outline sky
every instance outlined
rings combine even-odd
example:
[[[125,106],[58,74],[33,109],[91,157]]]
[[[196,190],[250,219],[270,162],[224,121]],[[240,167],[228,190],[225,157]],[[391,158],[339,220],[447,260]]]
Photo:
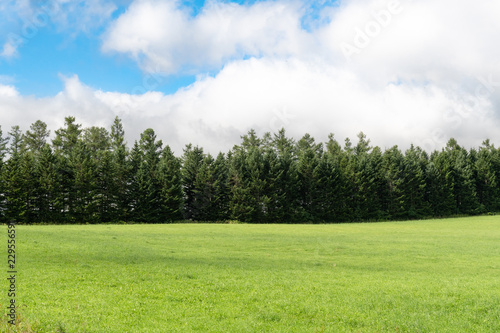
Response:
[[[0,5],[0,124],[5,136],[13,125],[19,125],[24,132],[37,120],[45,121],[53,132],[63,126],[65,117],[72,116],[85,127],[102,126],[109,129],[116,115],[122,119],[129,147],[146,128],[153,128],[159,138],[179,155],[186,144],[199,145],[210,153],[226,152],[241,141],[240,137],[253,128],[259,135],[285,128],[288,136],[298,140],[307,132],[319,142],[325,142],[331,132],[341,144],[347,136],[356,143],[356,134],[363,131],[373,144],[385,149],[396,145],[405,150],[412,143],[430,151],[442,149],[451,136],[466,148],[479,146],[487,138],[500,147],[500,2],[496,0],[467,1],[463,0],[289,0],[234,1],[206,0],[1,0]]]

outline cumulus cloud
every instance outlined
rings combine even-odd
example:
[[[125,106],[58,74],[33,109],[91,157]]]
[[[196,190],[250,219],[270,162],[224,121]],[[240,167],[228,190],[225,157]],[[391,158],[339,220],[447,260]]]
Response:
[[[11,86],[4,85],[0,85],[0,97],[16,97],[19,95],[15,87]]]
[[[500,32],[500,2],[492,0],[472,4],[466,1],[353,0],[340,2],[339,6],[326,8],[320,13],[321,23],[306,30],[300,25],[305,12],[304,2],[262,1],[248,6],[215,1],[208,2],[196,17],[173,1],[137,0],[109,28],[103,38],[103,51],[129,54],[146,71],[162,74],[190,72],[200,74],[195,83],[170,95],[152,91],[138,94],[127,94],[97,90],[82,83],[77,76],[62,77],[66,88],[55,97],[40,99],[22,96],[11,86],[0,86],[0,103],[4,124],[29,126],[25,121],[46,120],[52,129],[62,126],[65,116],[74,114],[83,125],[109,126],[116,114],[123,119],[129,145],[149,126],[180,155],[185,143],[198,144],[211,152],[226,151],[240,142],[239,136],[254,128],[261,134],[284,127],[296,139],[308,132],[323,142],[331,131],[341,143],[345,137],[354,138],[359,131],[364,131],[374,144],[387,147],[397,144],[403,148],[414,142],[427,150],[440,149],[451,136],[466,146],[479,146],[485,137],[500,144],[500,44],[494,42]],[[356,48],[354,53],[346,54],[346,44]],[[203,75],[214,68],[216,75]]]
[[[316,32],[321,40],[321,44],[337,57],[337,64],[364,76],[367,82],[384,84],[391,81],[403,81],[424,84],[430,81],[444,85],[462,84],[481,75],[498,72],[498,61],[500,54],[500,48],[492,42],[500,28],[500,24],[496,18],[500,11],[500,3],[492,1],[478,3],[473,6],[465,1],[428,1],[392,0],[386,1],[360,0],[344,2],[336,11],[329,12],[331,23],[322,27]]]
[[[328,133],[333,132],[341,143],[345,137],[354,138],[359,131],[364,131],[376,145],[387,147],[397,144],[407,148],[411,142],[430,150],[442,147],[450,136],[460,133],[457,138],[464,144],[478,146],[484,138],[500,141],[497,121],[492,117],[493,107],[488,98],[478,97],[473,94],[455,94],[432,85],[411,87],[406,85],[388,84],[383,90],[368,86],[360,79],[348,71],[325,65],[319,65],[297,60],[289,61],[254,59],[234,62],[227,66],[216,77],[206,77],[172,95],[166,95],[156,92],[134,95],[96,90],[81,83],[77,76],[63,77],[66,89],[52,98],[38,99],[20,96],[11,88],[0,88],[0,101],[7,116],[4,121],[12,125],[21,123],[25,130],[28,126],[27,119],[33,122],[37,119],[48,120],[52,130],[62,126],[65,116],[73,115],[85,126],[95,125],[109,127],[117,114],[123,120],[130,145],[147,128],[153,128],[161,139],[179,154],[186,143],[198,144],[211,152],[226,151],[240,142],[239,136],[254,128],[261,135],[268,131],[274,132],[285,126],[290,135],[298,139],[307,131],[321,141],[326,140]]]
[[[168,74],[183,70],[204,70],[217,69],[227,61],[248,56],[289,56],[303,51],[303,47],[308,43],[307,33],[300,28],[300,13],[298,3],[293,1],[271,1],[258,2],[253,5],[243,5],[209,0],[196,17],[192,17],[186,8],[179,7],[177,1],[141,0],[134,2],[127,11],[112,24],[104,38],[103,50],[107,52],[117,52],[130,54],[145,70],[163,72]]]

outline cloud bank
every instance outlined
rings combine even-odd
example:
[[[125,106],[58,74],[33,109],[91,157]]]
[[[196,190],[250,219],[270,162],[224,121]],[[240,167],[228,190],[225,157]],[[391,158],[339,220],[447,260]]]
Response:
[[[500,44],[495,42],[500,32],[500,2],[488,0],[472,4],[464,0],[418,1],[345,0],[334,6],[326,6],[318,13],[317,24],[306,28],[302,25],[311,3],[299,1],[262,1],[248,6],[210,0],[195,17],[177,1],[136,0],[108,26],[103,37],[103,52],[129,55],[144,71],[145,79],[127,93],[102,91],[89,87],[76,76],[64,77],[65,89],[54,97],[41,99],[19,95],[12,85],[0,86],[1,127],[19,124],[25,129],[38,118],[46,121],[52,130],[62,126],[64,115],[75,115],[83,125],[109,126],[116,114],[123,119],[129,143],[139,138],[139,133],[150,127],[179,154],[186,142],[201,145],[211,152],[226,151],[239,142],[239,137],[253,127],[261,134],[284,127],[298,140],[306,131],[321,141],[332,131],[340,142],[364,130],[373,143],[386,148],[395,144],[406,147],[412,142],[428,150],[441,149],[452,136],[465,146],[478,146],[486,137],[500,145]],[[148,81],[179,73],[199,74],[196,82],[170,95],[149,90]]]

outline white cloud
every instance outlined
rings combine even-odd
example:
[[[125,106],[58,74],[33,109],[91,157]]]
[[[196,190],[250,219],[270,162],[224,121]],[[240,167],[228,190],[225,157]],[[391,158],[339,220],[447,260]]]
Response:
[[[284,127],[297,139],[307,131],[321,141],[326,139],[329,132],[334,132],[341,143],[346,136],[354,139],[358,131],[364,131],[374,144],[387,147],[397,144],[404,148],[413,142],[428,150],[441,149],[452,136],[465,146],[478,146],[487,137],[500,146],[500,44],[494,42],[500,32],[500,2],[485,0],[472,5],[465,0],[417,1],[399,1],[400,10],[392,14],[388,24],[380,24],[380,32],[369,37],[369,43],[348,61],[341,50],[342,43],[354,43],[357,35],[378,22],[374,14],[389,10],[391,0],[354,0],[341,2],[339,7],[326,9],[320,14],[331,21],[307,32],[301,28],[300,20],[304,9],[299,2],[264,1],[251,5],[237,5],[212,1],[195,18],[171,1],[137,0],[111,25],[104,38],[103,50],[131,55],[145,71],[172,73],[191,71],[200,75],[195,83],[171,95],[156,92],[134,95],[96,90],[84,84],[76,76],[64,78],[65,89],[55,97],[42,99],[20,96],[13,87],[0,86],[0,111],[3,124],[19,124],[26,128],[37,119],[45,120],[53,130],[63,125],[64,116],[73,115],[84,125],[109,126],[116,114],[122,117],[130,144],[149,126],[180,155],[185,143],[199,144],[212,152],[226,151],[240,142],[239,136],[254,128],[261,134]],[[223,68],[214,76],[204,75],[205,70]]]
[[[350,72],[326,64],[319,65],[297,60],[289,61],[250,59],[229,64],[215,77],[206,77],[172,95],[150,92],[140,95],[133,95],[95,90],[81,83],[77,76],[61,78],[65,81],[65,90],[51,98],[38,99],[20,96],[10,88],[4,88],[7,93],[0,89],[0,103],[2,110],[3,125],[20,124],[25,129],[38,118],[48,122],[51,129],[56,129],[63,125],[64,117],[72,114],[85,126],[95,125],[109,127],[115,115],[122,117],[130,145],[147,128],[153,128],[161,139],[179,154],[186,143],[198,144],[211,152],[226,151],[240,142],[239,137],[253,127],[261,134],[285,127],[290,135],[297,139],[308,132],[321,141],[326,140],[328,133],[333,132],[341,143],[346,136],[354,139],[358,131],[364,131],[375,144],[386,147],[396,144],[407,148],[411,142],[430,150],[443,147],[449,137],[454,136],[464,145],[477,146],[487,137],[499,143],[498,121],[494,117],[492,105],[488,99],[465,92],[458,94],[433,85],[411,87],[404,85],[388,84],[383,89],[369,86]]]
[[[190,70],[196,72],[217,69],[231,61],[249,56],[284,59],[293,58],[311,61],[322,61],[357,73],[371,83],[379,82],[383,87],[389,81],[402,80],[422,83],[433,81],[448,85],[497,71],[500,57],[500,46],[494,42],[500,30],[500,2],[492,0],[483,1],[472,6],[465,0],[420,1],[402,0],[358,0],[344,1],[337,7],[326,7],[320,15],[329,19],[330,23],[321,25],[310,33],[301,28],[301,20],[307,12],[307,2],[291,1],[262,1],[248,6],[209,0],[198,16],[193,17],[173,0],[136,0],[123,15],[113,22],[104,36],[103,51],[130,54],[145,71],[170,74]],[[354,45],[366,39],[366,44],[346,62],[342,46],[346,44]]]
[[[318,33],[321,37],[323,45],[328,46],[332,53],[339,52],[341,43],[349,43],[353,45],[361,30],[366,36],[366,30],[377,22],[374,13],[388,10],[390,2],[399,3],[399,14],[393,14],[388,25],[381,28],[379,33],[374,37],[368,37],[368,45],[351,57],[350,68],[377,78],[382,83],[396,78],[424,82],[432,81],[448,84],[493,71],[498,71],[498,63],[500,55],[500,46],[493,41],[500,30],[500,23],[496,18],[500,13],[500,3],[496,1],[485,1],[472,5],[464,0],[454,1],[450,0],[432,1],[389,0],[387,1],[365,0],[345,2],[337,11],[333,12],[331,24],[322,28]]]
[[[0,4],[0,18],[2,22],[7,25],[4,29],[9,33],[13,33],[23,38],[28,39],[32,38],[37,34],[39,30],[47,26],[52,22],[59,31],[68,34],[75,35],[81,32],[89,33],[97,28],[101,27],[111,19],[111,15],[117,8],[113,0],[46,0],[42,1],[20,0]]]
[[[59,29],[66,32],[71,31],[74,33],[84,32],[88,33],[94,29],[101,27],[110,20],[112,14],[117,8],[117,7],[112,0],[49,0],[47,4],[38,9],[49,15],[51,20],[57,25]]]
[[[9,97],[7,98],[15,97],[19,96],[19,94],[15,88],[15,87],[5,85],[1,85],[0,83],[0,97]]]
[[[300,16],[299,7],[296,2],[258,2],[252,6],[214,1],[208,1],[202,11],[195,17],[191,17],[187,9],[179,7],[176,1],[140,0],[134,2],[127,11],[112,24],[104,38],[103,50],[107,52],[120,52],[129,54],[139,62],[143,69],[156,72],[173,73],[180,70],[195,70],[217,69],[228,60],[239,59],[245,56],[286,56],[296,54],[307,43],[306,32],[300,29]]]
[[[10,42],[6,42],[3,47],[3,49],[1,53],[0,52],[0,56],[7,58],[10,58],[16,55],[17,53],[17,47],[11,43]]]

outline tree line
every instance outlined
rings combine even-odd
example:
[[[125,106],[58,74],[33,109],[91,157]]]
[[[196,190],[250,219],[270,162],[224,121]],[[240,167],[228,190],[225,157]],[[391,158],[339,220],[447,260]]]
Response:
[[[347,139],[342,146],[331,133],[326,143],[318,143],[307,133],[298,142],[287,137],[284,128],[275,134],[267,133],[260,137],[252,129],[230,151],[213,156],[198,146],[186,145],[180,158],[175,156],[169,146],[159,141],[153,129],[146,129],[130,149],[127,145],[121,120],[117,117],[109,130],[101,127],[82,128],[73,117],[67,117],[63,127],[55,131],[55,135],[49,144],[50,132],[43,121],[36,121],[24,134],[17,125],[6,135],[0,130],[0,218],[4,221],[16,221],[20,223],[89,223],[122,222],[165,223],[181,220],[212,221],[234,220],[255,223],[308,223],[395,220],[480,214],[500,211],[500,151],[487,139],[479,148],[467,150],[451,138],[443,149],[429,154],[419,147],[412,146],[403,153],[397,146],[382,151],[379,147],[372,147],[364,134],[360,132],[356,144]]]

